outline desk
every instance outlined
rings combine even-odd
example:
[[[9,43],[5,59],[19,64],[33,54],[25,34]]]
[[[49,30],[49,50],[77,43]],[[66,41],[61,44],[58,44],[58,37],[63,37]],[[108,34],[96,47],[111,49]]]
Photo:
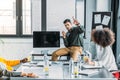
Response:
[[[76,78],[72,77],[72,79],[69,74],[70,74],[69,71],[69,65],[60,63],[54,63],[56,64],[51,64],[50,68],[49,69],[49,76],[45,76],[43,69],[43,67],[41,67],[34,65],[30,66],[26,66],[24,65],[23,67],[23,65],[19,67],[20,68],[16,71],[20,71],[33,72],[39,75],[39,78],[35,78],[21,77],[10,77],[10,80],[54,80],[52,79],[58,80],[56,79],[65,80],[116,80],[112,75],[112,74],[105,69],[99,69],[99,72],[97,74],[89,75],[91,76],[82,75],[78,75],[80,76]]]

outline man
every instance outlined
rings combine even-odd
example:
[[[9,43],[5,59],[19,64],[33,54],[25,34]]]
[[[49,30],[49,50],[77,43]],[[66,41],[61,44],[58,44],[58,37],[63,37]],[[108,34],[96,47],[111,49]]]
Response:
[[[7,70],[12,71],[14,69],[12,67],[17,65],[21,63],[25,63],[29,60],[26,58],[25,58],[21,60],[8,60],[1,57],[0,58],[0,62],[5,64],[7,69]]]
[[[57,59],[58,57],[63,55],[70,54],[70,56],[74,59],[72,60],[77,61],[77,58],[79,54],[82,54],[83,41],[83,37],[82,34],[84,31],[83,25],[82,27],[79,22],[75,19],[73,17],[73,24],[74,24],[78,27],[73,27],[71,22],[70,19],[63,20],[65,21],[63,22],[65,26],[65,27],[68,31],[66,34],[63,30],[62,32],[64,44],[66,48],[62,48],[57,50],[55,52],[54,51],[52,55],[52,59],[53,61],[57,61]]]
[[[9,71],[6,69],[6,65],[5,64],[0,62],[0,77],[4,76],[11,77],[21,77],[19,76],[24,77],[24,76],[31,77],[35,77],[33,78],[38,77],[36,74],[32,73],[21,72]]]

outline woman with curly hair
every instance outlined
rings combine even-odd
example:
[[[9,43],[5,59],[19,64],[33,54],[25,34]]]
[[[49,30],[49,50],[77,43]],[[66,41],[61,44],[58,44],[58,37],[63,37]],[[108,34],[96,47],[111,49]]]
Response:
[[[113,52],[110,46],[111,45],[114,43],[115,39],[114,33],[108,28],[104,28],[99,30],[97,29],[93,29],[91,33],[91,38],[93,42],[91,49],[92,51],[94,48],[94,52],[90,52],[95,55],[94,58],[94,59],[92,62],[89,58],[88,60],[88,64],[96,66],[103,66],[110,71],[114,70],[118,70],[117,67],[113,53]]]

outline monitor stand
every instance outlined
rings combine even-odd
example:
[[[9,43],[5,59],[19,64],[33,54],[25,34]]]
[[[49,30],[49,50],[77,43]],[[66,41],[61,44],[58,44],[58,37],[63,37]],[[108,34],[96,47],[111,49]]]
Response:
[[[50,50],[41,50],[41,54],[47,54],[48,56],[48,51]]]

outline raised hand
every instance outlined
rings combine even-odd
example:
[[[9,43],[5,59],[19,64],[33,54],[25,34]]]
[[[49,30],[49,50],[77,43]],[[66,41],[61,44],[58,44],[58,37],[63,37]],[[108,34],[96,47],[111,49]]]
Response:
[[[78,25],[80,24],[77,19],[76,19],[73,17],[72,16],[73,20],[73,24]]]
[[[66,38],[66,34],[65,31],[62,31],[63,38]]]

